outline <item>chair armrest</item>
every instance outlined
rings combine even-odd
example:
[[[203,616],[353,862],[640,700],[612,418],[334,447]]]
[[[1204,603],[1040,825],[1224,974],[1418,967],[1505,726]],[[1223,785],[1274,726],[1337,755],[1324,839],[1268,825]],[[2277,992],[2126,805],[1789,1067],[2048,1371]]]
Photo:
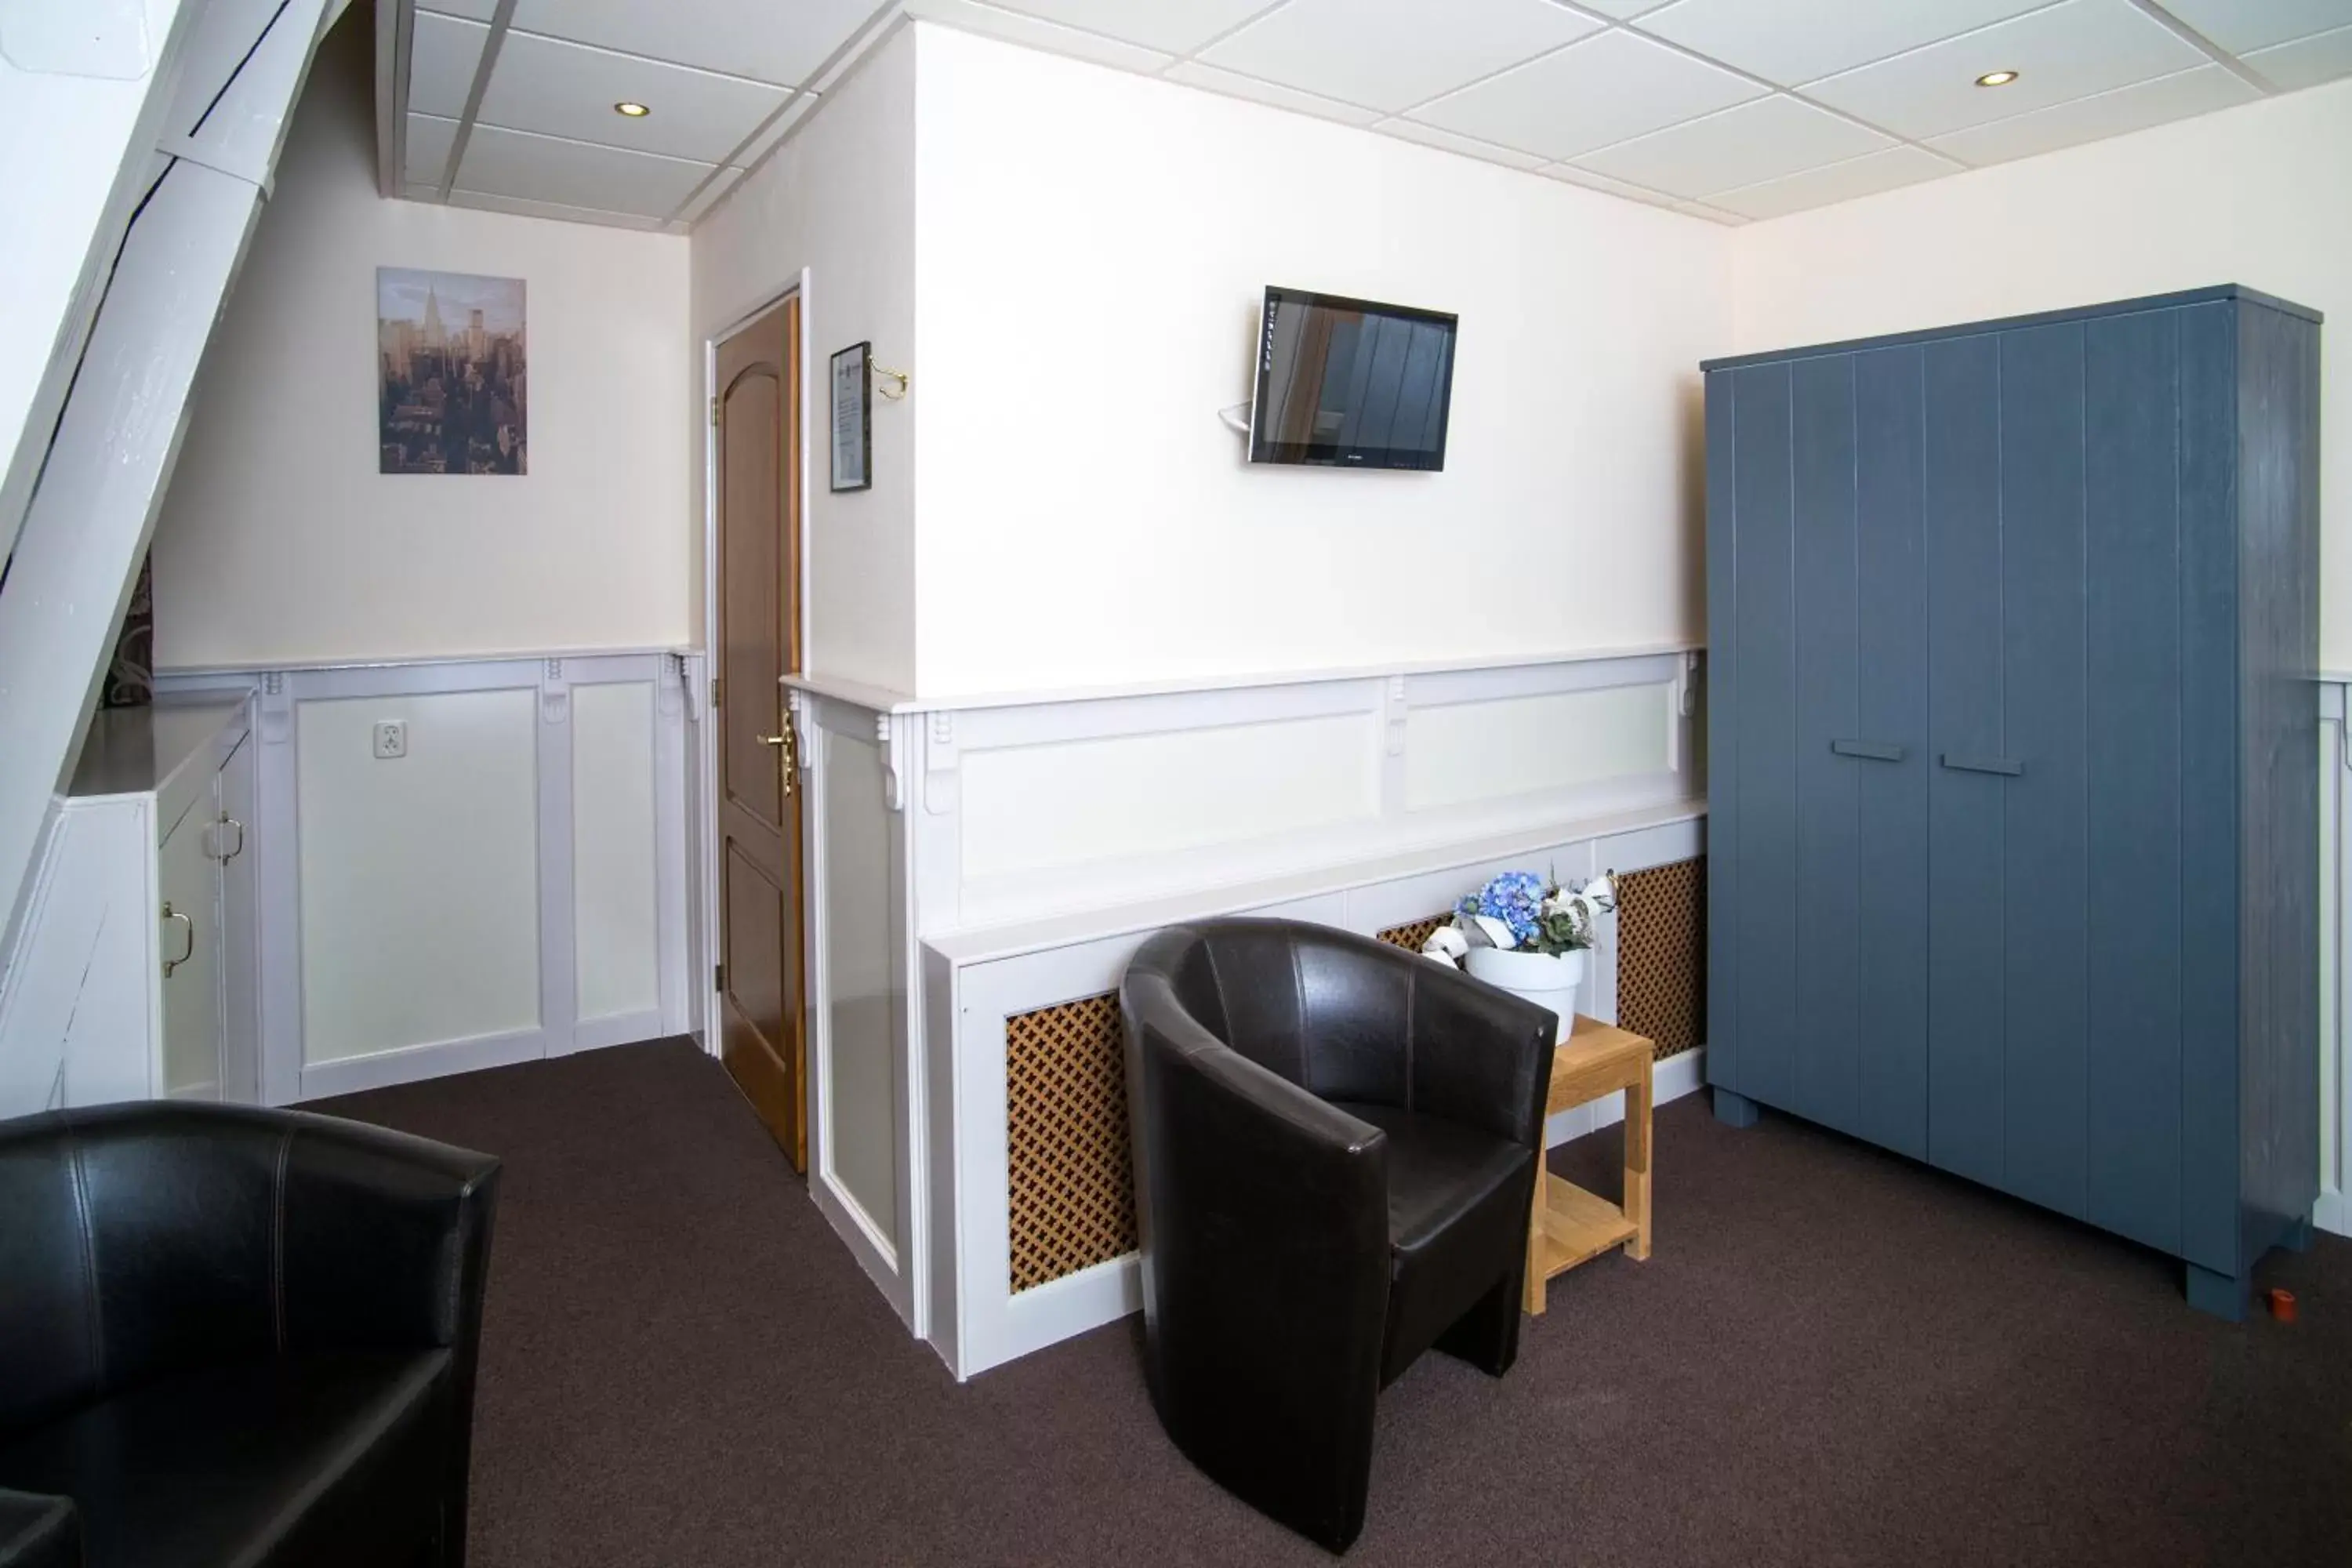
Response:
[[[79,1513],[70,1499],[0,1489],[0,1568],[80,1568],[83,1559]]]
[[[486,1279],[499,1163],[491,1157],[372,1126],[298,1112],[286,1147],[281,1225],[283,1340],[288,1345],[309,1349],[456,1349],[469,1373]]]
[[[1185,1322],[1247,1335],[1261,1344],[1272,1323],[1308,1321],[1335,1335],[1370,1308],[1360,1356],[1368,1377],[1374,1374],[1389,1262],[1386,1134],[1225,1047],[1176,1006],[1157,981],[1129,983],[1123,996],[1139,1226],[1148,1300],[1186,1302]],[[1138,992],[1162,991],[1159,1005]]]
[[[1551,1065],[1559,1026],[1557,1015],[1519,996],[1475,979],[1449,965],[1407,955],[1423,972],[1413,983],[1412,1003],[1413,1109],[1479,1129],[1532,1149],[1541,1150]]]
[[[1157,1409],[1180,1447],[1213,1475],[1356,1477],[1358,1515],[1379,1382],[1390,1273],[1387,1135],[1220,1043],[1177,1005],[1162,980],[1130,973],[1121,991],[1145,1306],[1146,1370]]]

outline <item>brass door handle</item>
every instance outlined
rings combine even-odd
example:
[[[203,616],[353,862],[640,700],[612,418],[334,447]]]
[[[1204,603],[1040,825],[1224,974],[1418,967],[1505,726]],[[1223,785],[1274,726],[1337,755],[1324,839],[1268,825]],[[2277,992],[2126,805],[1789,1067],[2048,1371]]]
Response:
[[[782,795],[789,796],[793,795],[796,770],[796,753],[792,733],[788,729],[783,734],[759,737],[761,743],[780,749],[780,766]]]
[[[194,931],[193,918],[185,912],[174,910],[171,903],[167,900],[163,906],[162,918],[164,921],[178,921],[184,922],[185,929],[185,942],[183,952],[175,959],[165,959],[163,963],[163,973],[166,979],[171,978],[176,968],[193,960],[194,945]]]

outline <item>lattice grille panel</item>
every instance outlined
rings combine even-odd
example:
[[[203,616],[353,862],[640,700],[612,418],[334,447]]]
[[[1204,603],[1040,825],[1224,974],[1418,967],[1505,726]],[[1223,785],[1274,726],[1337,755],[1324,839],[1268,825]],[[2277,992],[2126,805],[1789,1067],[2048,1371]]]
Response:
[[[1136,1250],[1137,1245],[1122,1032],[1118,996],[1105,994],[1010,1016],[1006,1020],[1010,1289],[1015,1294]]]
[[[1622,1027],[1653,1039],[1659,1060],[1697,1047],[1705,1039],[1705,860],[1696,858],[1619,875],[1617,996],[1618,1022]]]
[[[1451,920],[1451,914],[1439,914],[1422,920],[1385,929],[1377,933],[1378,940],[1418,952],[1430,935]]]

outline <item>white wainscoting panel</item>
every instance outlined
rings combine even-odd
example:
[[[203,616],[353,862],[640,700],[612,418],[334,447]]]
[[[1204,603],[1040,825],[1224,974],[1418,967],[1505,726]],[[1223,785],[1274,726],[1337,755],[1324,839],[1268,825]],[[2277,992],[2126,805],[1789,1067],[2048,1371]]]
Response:
[[[874,742],[835,734],[824,745],[824,788],[829,807],[824,826],[825,951],[827,1026],[825,1046],[830,1084],[826,1120],[828,1163],[848,1195],[895,1255],[901,1239],[897,1234],[898,1138],[893,1116],[900,1099],[893,1081],[897,1056],[891,1037],[893,1002],[889,961],[895,938],[889,926],[890,820],[885,803],[881,750]]]
[[[1369,711],[972,751],[964,756],[962,787],[963,875],[978,879],[1131,858],[1171,855],[1234,839],[1238,826],[1255,836],[1273,837],[1374,817],[1381,808],[1377,717]]]
[[[698,654],[632,652],[244,671],[165,672],[156,683],[163,693],[252,692],[257,707],[253,873],[259,912],[260,1099],[278,1105],[686,1031],[706,990],[689,977],[688,740],[703,670]],[[375,759],[373,727],[386,719],[408,723],[406,756]]]
[[[571,696],[577,1016],[584,1023],[619,1016],[655,1013],[660,1008],[661,903],[657,886],[655,682],[642,680],[572,684]]]
[[[1689,655],[1668,652],[1554,660],[1541,664],[1303,679],[1297,682],[926,710],[903,705],[894,716],[908,727],[919,927],[924,935],[1016,922],[1382,858],[1402,848],[1543,831],[1562,823],[1669,805],[1702,793],[1693,764],[1694,673]]]
[[[841,701],[795,691],[791,707],[799,746],[806,864],[811,1194],[829,1224],[915,1335],[923,1336],[929,1321],[925,1150],[916,1130],[923,1124],[925,1097],[910,1011],[919,1005],[915,970],[901,749],[910,722]]]
[[[1413,708],[1406,722],[1406,800],[1409,810],[1442,808],[1505,797],[1567,790],[1608,780],[1665,773],[1674,764],[1676,689],[1669,684],[1643,683]]]
[[[296,706],[303,1061],[306,1067],[421,1045],[533,1030],[541,1025],[538,795],[539,693],[530,686],[497,689],[301,700]],[[407,724],[407,756],[383,761],[373,756],[373,726],[387,720]]]
[[[1292,679],[988,699],[940,705],[814,676],[787,677],[804,776],[809,870],[812,1198],[894,1309],[962,1375],[1114,1318],[1136,1303],[1131,1258],[1012,1295],[1007,1277],[1004,1016],[1108,989],[1143,934],[1181,920],[1235,912],[1278,914],[1370,932],[1437,914],[1496,871],[1534,867],[1570,878],[1664,863],[1701,853],[1705,795],[1693,744],[1698,657],[1673,649],[1597,654],[1528,664],[1307,674]],[[1615,1016],[1614,930],[1603,931],[1585,1012]]]

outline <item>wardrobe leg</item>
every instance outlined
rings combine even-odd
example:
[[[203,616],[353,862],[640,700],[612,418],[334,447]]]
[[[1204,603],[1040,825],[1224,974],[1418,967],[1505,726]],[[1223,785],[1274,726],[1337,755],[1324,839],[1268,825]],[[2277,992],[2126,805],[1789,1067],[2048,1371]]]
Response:
[[[2244,1320],[2249,1293],[2249,1281],[2242,1277],[2209,1269],[2193,1263],[2186,1263],[2186,1297],[2190,1307],[2235,1323]]]
[[[1712,1091],[1714,1112],[1718,1121],[1730,1127],[1744,1128],[1754,1125],[1759,1118],[1760,1109],[1754,1100],[1721,1087],[1715,1087]]]
[[[2284,1249],[2292,1252],[2302,1253],[2309,1251],[2313,1244],[2314,1227],[2311,1216],[2307,1213],[2289,1225],[2277,1244]]]

